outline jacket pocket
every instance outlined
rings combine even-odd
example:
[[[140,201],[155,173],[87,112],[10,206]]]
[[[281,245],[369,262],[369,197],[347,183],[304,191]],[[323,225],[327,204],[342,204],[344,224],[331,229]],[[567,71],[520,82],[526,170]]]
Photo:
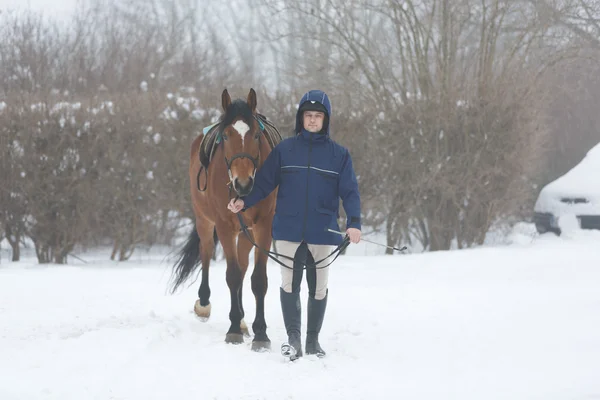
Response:
[[[329,172],[325,172],[318,170],[316,170],[316,173],[320,176],[327,179],[328,180],[333,181],[337,181],[339,176],[339,175]]]
[[[318,213],[326,214],[332,216],[335,214],[335,211],[321,206],[317,206],[316,211],[320,212]]]
[[[317,212],[315,220],[317,224],[314,228],[321,233],[324,230],[337,228],[337,223],[336,212],[333,210],[322,206],[318,206],[314,209]]]

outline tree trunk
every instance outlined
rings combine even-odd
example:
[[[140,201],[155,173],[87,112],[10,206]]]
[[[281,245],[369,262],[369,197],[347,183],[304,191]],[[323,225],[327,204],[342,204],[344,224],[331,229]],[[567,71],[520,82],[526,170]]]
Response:
[[[119,261],[127,261],[132,255],[135,250],[135,245],[131,243],[129,244],[122,244],[120,249],[119,256]]]
[[[13,234],[11,233],[9,228],[7,226],[7,233],[6,238],[10,245],[12,249],[12,262],[16,262],[20,261],[20,234]]]
[[[69,244],[64,244],[60,247],[56,249],[53,251],[54,255],[53,259],[54,263],[59,264],[66,264],[67,262],[67,258],[69,254],[73,250],[75,245],[71,243],[67,243]]]
[[[117,240],[115,240],[111,254],[110,260],[113,261],[114,261],[119,247],[119,241]]]
[[[18,241],[14,246],[11,242],[12,252],[12,260],[13,262],[17,262],[20,261],[20,247],[18,243]]]
[[[21,234],[17,228],[17,232],[13,233],[13,230],[10,225],[6,225],[6,238],[10,245],[12,249],[12,261],[15,262],[20,261],[20,248]]]
[[[386,239],[387,245],[392,247],[395,246],[395,242],[393,228],[393,219],[388,216],[387,220],[386,221]],[[386,256],[387,255],[392,255],[394,250],[388,247],[385,251]]]
[[[38,263],[43,264],[45,264],[50,263],[51,257],[50,250],[49,246],[46,245],[39,242],[38,242],[34,239],[35,248],[36,254],[38,261]]]

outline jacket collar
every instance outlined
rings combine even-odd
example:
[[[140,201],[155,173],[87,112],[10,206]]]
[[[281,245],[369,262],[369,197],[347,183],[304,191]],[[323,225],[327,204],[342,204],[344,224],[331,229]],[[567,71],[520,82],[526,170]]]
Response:
[[[300,132],[297,136],[298,137],[302,140],[304,141],[316,143],[322,143],[327,141],[328,140],[328,136],[329,135],[318,132],[320,133],[313,133],[306,130],[306,129],[302,128]]]

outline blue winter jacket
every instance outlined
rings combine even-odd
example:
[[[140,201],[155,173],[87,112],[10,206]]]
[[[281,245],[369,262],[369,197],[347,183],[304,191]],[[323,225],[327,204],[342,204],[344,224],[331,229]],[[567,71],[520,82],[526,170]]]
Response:
[[[282,141],[273,149],[256,175],[253,190],[243,199],[245,203],[244,209],[251,207],[269,195],[279,185],[276,208],[272,229],[272,239],[299,242],[303,240],[309,244],[319,244],[338,245],[344,238],[339,234],[328,232],[327,228],[340,231],[337,221],[339,214],[339,198],[341,198],[347,217],[346,227],[361,229],[361,211],[359,190],[349,150],[331,140],[328,123],[324,132],[312,133],[303,129],[302,118],[299,110],[296,121],[296,136]],[[305,101],[317,101],[324,105],[331,117],[331,106],[327,95],[319,90],[311,90],[304,95],[299,104],[299,109]]]

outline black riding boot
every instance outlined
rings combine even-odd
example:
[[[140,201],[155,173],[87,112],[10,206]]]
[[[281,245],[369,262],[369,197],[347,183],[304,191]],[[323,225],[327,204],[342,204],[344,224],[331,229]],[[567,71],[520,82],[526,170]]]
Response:
[[[280,297],[283,317],[288,336],[288,343],[283,343],[281,350],[283,355],[295,358],[302,356],[301,331],[301,312],[300,293],[287,293],[280,287]]]
[[[318,337],[323,323],[327,302],[328,294],[321,300],[317,300],[313,297],[309,297],[308,304],[307,329],[306,344],[306,355],[315,354],[319,357],[324,357],[326,354],[319,344]]]

